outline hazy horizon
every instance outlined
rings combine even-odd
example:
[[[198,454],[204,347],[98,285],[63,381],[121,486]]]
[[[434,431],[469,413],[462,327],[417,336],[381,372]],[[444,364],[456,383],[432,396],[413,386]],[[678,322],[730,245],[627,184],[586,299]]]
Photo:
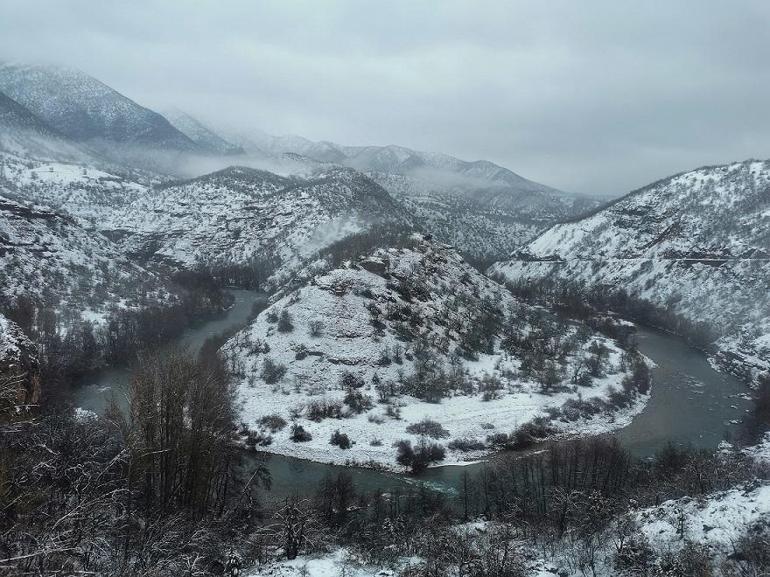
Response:
[[[214,129],[228,127],[354,145],[397,145],[449,154],[465,160],[491,160],[525,177],[566,191],[614,197],[668,175],[700,166],[770,156],[770,119],[765,113],[770,74],[764,58],[769,48],[770,5],[752,0],[729,5],[713,2],[644,3],[627,9],[612,2],[594,2],[590,9],[567,2],[539,3],[450,2],[435,5],[398,2],[383,5],[348,2],[323,3],[178,2],[121,4],[10,0],[4,3],[0,32],[0,58],[22,62],[46,62],[80,69],[151,109],[180,108]]]

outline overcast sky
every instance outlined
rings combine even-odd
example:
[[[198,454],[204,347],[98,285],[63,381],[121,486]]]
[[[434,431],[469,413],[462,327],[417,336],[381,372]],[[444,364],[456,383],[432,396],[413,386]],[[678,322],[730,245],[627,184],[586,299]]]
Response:
[[[0,0],[0,58],[24,61],[49,61],[81,68],[148,107],[175,105],[209,122],[351,144],[399,144],[419,149],[445,152],[470,160],[484,158],[497,162],[527,177],[569,191],[615,196],[661,177],[701,165],[770,156],[770,1],[652,1],[420,1],[236,1]]]

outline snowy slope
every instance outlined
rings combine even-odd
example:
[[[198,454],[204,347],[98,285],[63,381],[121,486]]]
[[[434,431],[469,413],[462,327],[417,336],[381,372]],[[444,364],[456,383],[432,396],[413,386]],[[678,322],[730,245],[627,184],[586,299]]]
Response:
[[[377,250],[368,257],[314,278],[310,284],[284,296],[259,315],[252,325],[228,341],[223,350],[239,377],[239,396],[244,424],[257,430],[260,417],[276,413],[288,421],[294,416],[314,438],[308,443],[291,442],[288,428],[274,434],[274,441],[266,450],[320,461],[372,463],[394,467],[395,452],[391,444],[401,439],[419,440],[420,435],[407,432],[405,427],[429,417],[445,426],[448,438],[474,439],[483,443],[474,455],[484,454],[484,440],[490,432],[506,433],[580,396],[586,401],[606,399],[626,374],[621,368],[621,351],[610,341],[561,324],[518,302],[504,289],[476,271],[448,247],[414,237],[411,248]],[[503,349],[500,340],[505,332],[512,343],[522,342],[543,330],[571,344],[560,366],[553,365],[559,382],[548,394],[541,394],[542,386],[523,373],[523,362],[516,343]],[[313,403],[340,403],[346,394],[341,379],[354,374],[362,392],[373,399],[373,407],[360,413],[313,422],[309,407]],[[574,432],[601,431],[621,426],[642,403],[620,411],[607,408],[593,418],[553,422],[558,430]],[[590,386],[571,385],[570,377],[594,340],[608,348],[607,371]],[[357,442],[349,451],[329,445],[330,436],[336,428]],[[441,383],[446,397],[437,402],[420,389],[428,383]],[[462,356],[457,351],[467,351],[475,335],[485,335],[484,352]],[[272,362],[286,367],[286,374],[273,384],[264,369]],[[286,310],[294,329],[287,331],[277,322]],[[469,458],[465,453],[450,450],[450,463]],[[387,405],[400,408],[400,420],[386,414]]]
[[[666,179],[634,192],[590,216],[573,222],[555,225],[517,252],[512,259],[495,265],[490,271],[512,279],[552,277],[623,288],[636,295],[682,314],[691,320],[708,323],[722,335],[719,359],[737,371],[740,365],[750,365],[752,373],[770,369],[770,162],[747,161],[724,166],[706,167]]]
[[[88,163],[71,163],[31,159],[31,157],[0,153],[0,181],[5,187],[6,193],[21,201],[30,201],[45,205],[75,217],[79,223],[90,228],[99,229],[112,218],[114,213],[149,192],[148,186],[135,181],[128,177],[110,173],[99,169]]]
[[[665,502],[658,506],[641,511],[637,516],[642,531],[656,552],[678,551],[689,541],[708,547],[716,566],[734,552],[740,537],[757,524],[766,523],[770,517],[770,484],[764,483],[757,487],[738,488],[709,495],[702,499],[684,498]]]
[[[117,305],[124,307],[136,306],[142,302],[167,300],[169,296],[158,279],[152,274],[122,258],[117,247],[105,237],[81,227],[73,219],[42,206],[12,201],[0,195],[0,299],[11,305],[20,296],[30,297],[46,305],[65,309],[101,311],[107,306]]]
[[[61,134],[75,141],[105,140],[118,143],[133,144],[187,151],[194,151],[198,148],[190,139],[176,129],[162,116],[136,103],[94,78],[77,70],[51,66],[35,66],[4,64],[0,66],[0,90],[25,107],[43,121]]]
[[[29,110],[0,91],[0,151],[31,158],[54,159],[74,161],[84,161],[90,159],[90,154],[81,147],[65,138],[36,116]]]
[[[380,187],[359,173],[348,169],[325,167],[316,171],[309,178],[287,177],[248,168],[232,167],[206,176],[161,187],[131,203],[104,227],[124,236],[123,244],[131,252],[187,267],[205,266],[244,265],[257,261],[274,263],[273,285],[278,286],[315,257],[318,250],[352,234],[366,230],[373,223],[409,224],[411,218]]]
[[[553,220],[553,212],[550,218],[544,217],[539,210],[533,215],[522,207],[514,209],[491,206],[469,195],[434,185],[428,180],[396,174],[369,172],[369,176],[387,190],[413,214],[417,217],[422,228],[440,240],[455,247],[466,256],[479,261],[499,260],[543,231]],[[560,208],[556,213],[565,216]]]

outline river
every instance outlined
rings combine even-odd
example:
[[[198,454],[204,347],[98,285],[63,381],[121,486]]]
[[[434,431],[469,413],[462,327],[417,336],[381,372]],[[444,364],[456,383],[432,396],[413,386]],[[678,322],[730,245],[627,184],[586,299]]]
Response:
[[[670,442],[713,450],[736,426],[750,406],[747,387],[735,378],[712,369],[703,353],[689,346],[676,336],[638,326],[637,337],[640,351],[657,364],[652,371],[653,382],[649,401],[643,412],[635,417],[629,425],[613,434],[636,456],[649,457]],[[462,482],[463,472],[474,473],[485,465],[447,466],[431,468],[417,478],[405,475],[360,468],[348,468],[274,455],[265,455],[258,457],[249,456],[249,461],[261,459],[270,471],[274,489],[268,493],[269,498],[280,499],[288,495],[313,493],[325,477],[344,470],[351,474],[358,491],[367,492],[379,489],[389,491],[403,490],[422,485],[456,495]],[[83,378],[73,393],[75,405],[101,414],[113,396],[124,407],[131,370],[124,368],[108,368]],[[266,300],[265,294],[233,289],[234,303],[225,314],[189,329],[175,342],[196,354],[207,338],[246,324],[255,303]]]

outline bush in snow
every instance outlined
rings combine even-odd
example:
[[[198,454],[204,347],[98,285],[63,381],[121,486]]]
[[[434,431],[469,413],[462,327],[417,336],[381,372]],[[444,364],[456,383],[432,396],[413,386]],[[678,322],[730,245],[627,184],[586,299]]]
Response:
[[[359,376],[349,372],[345,372],[340,379],[340,387],[343,389],[348,389],[359,388],[363,387],[365,383],[363,379]]]
[[[306,414],[308,419],[317,422],[319,422],[327,418],[342,418],[342,405],[339,401],[326,399],[318,399],[308,402],[306,409]]]
[[[291,316],[287,309],[283,309],[278,320],[277,328],[279,332],[285,333],[292,332],[294,328],[293,321]]]
[[[504,386],[501,380],[495,376],[485,375],[480,384],[480,390],[482,393],[482,400],[487,401],[494,400],[500,398]]]
[[[312,435],[307,431],[299,424],[292,425],[290,439],[294,442],[307,442],[312,440]]]
[[[423,419],[422,421],[408,425],[405,430],[411,434],[428,436],[435,439],[446,438],[451,434],[438,422],[427,419]]]
[[[485,443],[476,439],[461,438],[457,439],[453,439],[448,445],[449,449],[463,452],[476,451],[485,449],[486,447]]]
[[[281,430],[286,426],[287,422],[280,415],[276,414],[272,414],[261,417],[258,422],[260,426],[269,430],[274,433]]]
[[[340,447],[342,449],[349,449],[351,445],[351,442],[347,434],[338,432],[340,431],[336,429],[332,435],[331,434],[330,444]]]
[[[255,449],[257,445],[262,446],[268,446],[272,444],[273,439],[271,435],[268,435],[261,432],[254,431],[250,431],[247,436],[246,443],[247,447],[251,449]]]
[[[309,322],[309,336],[316,338],[323,336],[324,327],[324,323],[320,320],[314,320]]]
[[[370,410],[373,406],[372,398],[367,395],[362,394],[360,391],[349,389],[344,398],[344,402],[350,409],[353,413],[358,414]]]
[[[285,365],[276,362],[270,357],[265,357],[261,374],[261,378],[268,384],[274,384],[281,380],[285,374],[287,369]]]
[[[308,353],[308,349],[307,348],[304,344],[301,344],[296,348],[295,353],[295,359],[297,360],[301,360],[307,357]]]

